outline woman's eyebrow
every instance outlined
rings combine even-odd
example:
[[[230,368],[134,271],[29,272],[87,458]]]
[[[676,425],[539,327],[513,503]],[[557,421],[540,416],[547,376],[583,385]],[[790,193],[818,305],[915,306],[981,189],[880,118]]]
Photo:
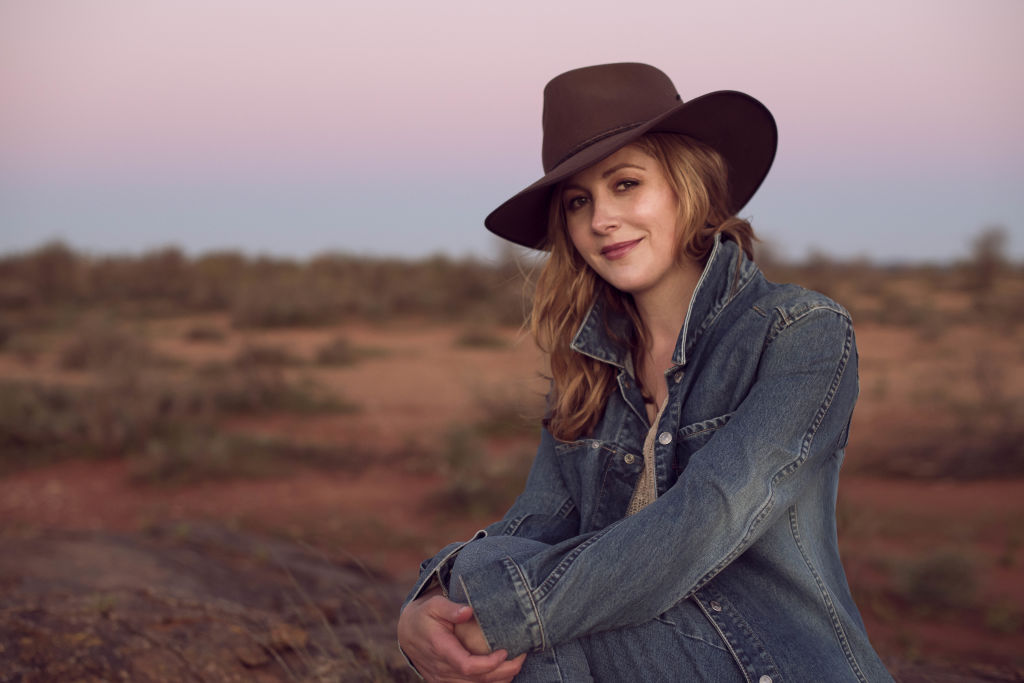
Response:
[[[634,163],[625,162],[614,166],[608,169],[602,174],[602,178],[606,178],[618,171],[624,168],[635,168],[639,170],[646,170],[646,168]]]
[[[646,168],[640,165],[634,163],[624,162],[625,163],[618,164],[608,169],[602,173],[602,180],[607,178],[616,172],[625,168],[634,168],[639,170],[646,171]],[[570,189],[578,189],[582,190],[586,189],[577,184],[570,182],[566,182],[562,187],[563,191]]]

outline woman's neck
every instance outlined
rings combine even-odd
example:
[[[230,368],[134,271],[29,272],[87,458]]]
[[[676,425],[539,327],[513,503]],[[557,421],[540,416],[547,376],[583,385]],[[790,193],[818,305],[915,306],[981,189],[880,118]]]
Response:
[[[657,356],[663,355],[665,349],[672,349],[676,342],[702,271],[698,263],[688,261],[680,267],[677,275],[654,289],[633,294],[633,298],[640,318],[647,332],[648,340],[647,348],[643,350],[645,354]]]
[[[647,334],[645,348],[638,349],[636,373],[647,402],[648,418],[653,422],[657,409],[667,395],[665,372],[672,368],[676,342],[702,271],[697,264],[688,261],[679,271],[677,275],[657,288],[633,295],[636,308]]]

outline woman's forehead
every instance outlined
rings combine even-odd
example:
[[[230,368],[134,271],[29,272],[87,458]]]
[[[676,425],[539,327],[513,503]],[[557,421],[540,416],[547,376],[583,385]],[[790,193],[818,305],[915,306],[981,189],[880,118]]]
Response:
[[[629,144],[609,156],[578,172],[563,183],[563,187],[582,186],[598,181],[622,168],[629,167],[645,170],[656,170],[658,166],[657,161],[635,144]]]

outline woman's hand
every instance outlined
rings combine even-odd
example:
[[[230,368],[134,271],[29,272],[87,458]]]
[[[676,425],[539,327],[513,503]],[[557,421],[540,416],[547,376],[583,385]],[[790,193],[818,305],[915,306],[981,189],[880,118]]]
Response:
[[[454,627],[454,633],[456,637],[465,648],[471,653],[475,655],[485,655],[490,654],[491,650],[488,644],[480,626],[474,616],[467,621],[460,623],[456,623]]]
[[[398,639],[403,650],[425,679],[433,682],[508,683],[519,672],[526,654],[508,661],[505,649],[488,654],[472,654],[456,634],[456,629],[474,651],[487,651],[486,642],[469,606],[451,602],[440,595],[436,590],[410,602],[402,612],[398,624]]]

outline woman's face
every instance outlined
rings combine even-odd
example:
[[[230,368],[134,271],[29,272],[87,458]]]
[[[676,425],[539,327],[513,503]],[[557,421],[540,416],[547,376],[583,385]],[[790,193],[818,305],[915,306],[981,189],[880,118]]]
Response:
[[[564,183],[561,195],[570,239],[581,256],[600,277],[617,289],[637,296],[649,294],[682,283],[683,271],[676,259],[679,228],[678,201],[659,162],[634,146],[627,146],[609,157],[578,173]]]

